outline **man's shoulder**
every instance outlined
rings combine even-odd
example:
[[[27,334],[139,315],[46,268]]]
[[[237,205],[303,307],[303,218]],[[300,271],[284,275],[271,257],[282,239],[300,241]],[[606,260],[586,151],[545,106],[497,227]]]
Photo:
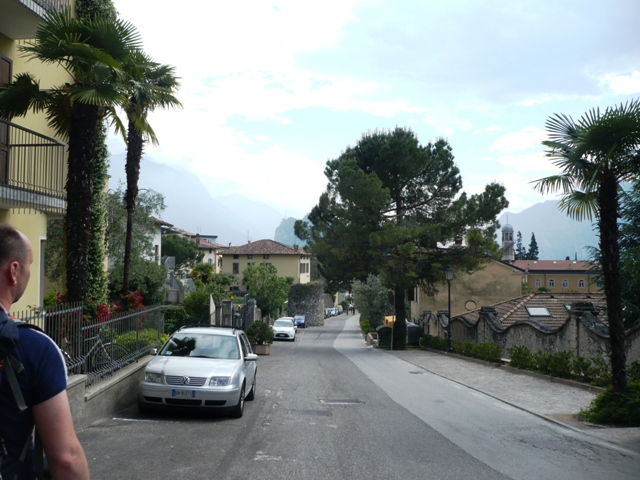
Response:
[[[19,333],[21,342],[25,340],[36,342],[47,343],[53,343],[55,346],[55,342],[48,336],[37,326],[31,325],[21,321],[18,321]]]

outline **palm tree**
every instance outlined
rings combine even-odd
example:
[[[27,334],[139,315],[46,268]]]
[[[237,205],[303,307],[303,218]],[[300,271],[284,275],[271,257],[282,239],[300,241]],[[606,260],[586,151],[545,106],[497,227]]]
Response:
[[[127,22],[98,16],[92,19],[75,19],[67,12],[49,13],[37,30],[35,42],[21,47],[27,55],[42,62],[61,66],[71,77],[71,81],[47,90],[41,90],[38,81],[29,74],[21,74],[10,84],[0,90],[0,117],[25,116],[30,110],[45,112],[49,124],[59,136],[68,140],[68,174],[66,183],[67,203],[66,226],[67,250],[66,264],[68,297],[70,301],[84,301],[87,291],[87,275],[89,263],[89,228],[94,185],[92,173],[100,126],[105,119],[111,119],[119,133],[124,134],[124,128],[115,111],[116,107],[123,105],[128,101],[125,67],[133,53],[141,49],[141,40],[135,28]]]
[[[157,145],[157,139],[153,130],[147,121],[147,114],[157,108],[177,107],[181,105],[174,94],[179,86],[178,78],[174,74],[174,67],[158,64],[152,61],[140,51],[133,56],[131,67],[128,71],[129,75],[129,98],[125,108],[128,119],[126,165],[127,189],[125,195],[125,204],[127,211],[127,220],[124,262],[123,284],[122,293],[125,298],[129,291],[134,212],[138,193],[138,183],[142,156],[145,142],[150,141]]]
[[[626,181],[637,181],[640,174],[640,99],[615,107],[610,107],[602,114],[599,109],[591,109],[577,123],[569,116],[556,114],[547,120],[546,125],[550,140],[542,143],[550,149],[546,153],[563,172],[559,174],[534,181],[536,189],[543,194],[558,191],[562,192],[559,207],[571,217],[578,220],[597,218],[599,240],[611,346],[611,363],[614,392],[621,393],[627,389],[626,356],[624,346],[625,334],[622,309],[618,220],[620,213],[620,183]]]

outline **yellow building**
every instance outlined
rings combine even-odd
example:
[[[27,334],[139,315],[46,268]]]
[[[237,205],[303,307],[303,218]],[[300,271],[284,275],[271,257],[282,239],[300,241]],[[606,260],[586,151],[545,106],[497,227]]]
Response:
[[[523,271],[526,276],[528,287],[531,292],[537,292],[540,288],[544,288],[551,292],[563,292],[594,293],[602,291],[601,286],[597,285],[594,280],[596,274],[590,270],[594,267],[590,262],[574,260],[514,260],[511,265]]]
[[[505,263],[491,260],[481,268],[475,271],[461,272],[456,272],[451,282],[451,312],[453,317],[470,311],[518,297],[522,296],[522,284],[525,280],[525,276],[521,270]],[[418,320],[426,310],[435,313],[448,310],[448,284],[443,277],[443,283],[438,286],[438,293],[432,297],[427,296],[421,289],[417,288],[414,294],[414,299],[411,303],[411,319]]]
[[[248,243],[241,246],[229,247],[220,251],[222,262],[221,272],[235,274],[241,278],[243,271],[251,264],[271,264],[277,269],[279,277],[294,277],[294,283],[309,283],[311,279],[310,274],[310,254],[296,245],[291,246],[267,239]]]
[[[66,145],[55,137],[54,131],[47,126],[45,115],[41,113],[13,119],[0,119],[0,222],[9,223],[26,234],[33,246],[34,262],[31,268],[31,280],[21,300],[12,306],[12,312],[24,311],[30,306],[41,306],[44,294],[44,246],[47,236],[47,221],[62,217],[66,208],[66,198],[64,188],[66,176]],[[47,11],[67,7],[75,8],[74,0],[0,0],[0,84],[8,83],[21,73],[29,73],[39,79],[41,88],[47,88],[71,80],[65,71],[52,65],[46,65],[34,60],[30,61],[20,53],[19,46],[35,36],[36,30]]]

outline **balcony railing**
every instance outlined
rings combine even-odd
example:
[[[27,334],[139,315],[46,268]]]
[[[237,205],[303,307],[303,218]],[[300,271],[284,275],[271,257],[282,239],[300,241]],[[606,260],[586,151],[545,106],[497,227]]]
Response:
[[[64,214],[66,206],[66,198],[64,188],[64,182],[65,144],[56,140],[0,118],[0,208],[18,208],[39,210],[51,213]]]
[[[21,39],[29,39],[34,38],[38,26],[47,12],[58,11],[70,6],[70,0],[0,0],[0,33],[14,40]]]

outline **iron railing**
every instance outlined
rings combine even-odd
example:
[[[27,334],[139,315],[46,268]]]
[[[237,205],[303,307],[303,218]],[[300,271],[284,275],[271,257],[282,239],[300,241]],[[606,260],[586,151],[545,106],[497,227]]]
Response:
[[[45,12],[52,11],[60,11],[66,7],[70,6],[70,0],[16,0],[21,3],[31,10],[35,12],[39,12],[37,7],[41,7]]]
[[[14,317],[36,325],[55,341],[63,353],[69,373],[87,374],[86,386],[94,385],[114,372],[148,354],[150,350],[161,346],[164,333],[164,324],[160,306],[150,307],[139,310],[100,315],[95,318],[86,318],[83,304],[68,304],[49,309],[35,309],[22,315],[13,313]]]
[[[66,206],[66,198],[64,188],[64,182],[65,144],[36,132],[0,118],[0,206],[7,208],[16,208],[33,209],[53,213],[64,214]]]

